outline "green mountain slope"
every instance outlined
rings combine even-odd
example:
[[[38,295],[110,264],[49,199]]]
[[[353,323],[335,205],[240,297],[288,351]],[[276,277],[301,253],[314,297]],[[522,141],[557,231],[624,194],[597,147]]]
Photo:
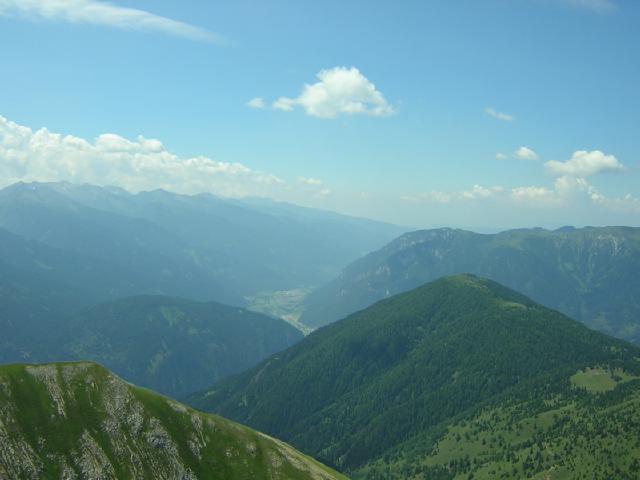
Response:
[[[621,371],[626,375],[640,375],[640,349],[593,331],[555,311],[542,307],[525,297],[494,282],[467,275],[444,278],[380,302],[343,320],[316,331],[291,348],[273,356],[247,372],[216,385],[214,389],[192,399],[194,405],[227,416],[284,439],[298,448],[346,471],[357,472],[373,462],[389,460],[409,442],[417,442],[416,452],[428,451],[451,423],[488,405],[573,396],[570,378],[581,369],[594,366]]]
[[[65,321],[65,328],[51,340],[62,347],[57,359],[72,359],[97,361],[127,380],[177,398],[205,388],[215,381],[253,366],[263,359],[294,344],[303,337],[299,331],[282,320],[238,308],[211,302],[205,303],[160,296],[138,296],[98,305],[84,310]]]
[[[460,230],[444,229],[419,231],[405,234],[382,249],[358,260],[346,268],[340,277],[309,295],[306,301],[306,310],[299,321],[310,326],[321,326],[344,317],[379,300],[411,289],[445,275],[472,273],[499,282],[600,331],[627,340],[640,341],[640,258],[640,228],[621,227],[587,228],[577,229],[569,227],[553,231],[539,229],[506,231],[492,236]]]
[[[198,413],[176,402],[126,383],[96,364],[83,362],[71,364],[27,365],[0,366],[0,478],[13,479],[63,478],[68,479],[218,479],[222,480],[253,479],[331,480],[345,478],[279,441],[219,417]]]
[[[357,478],[377,480],[475,479],[479,480],[528,478],[540,480],[589,479],[640,479],[640,442],[637,435],[640,425],[640,382],[637,377],[600,368],[576,372],[575,377],[590,377],[584,386],[579,383],[573,385],[576,390],[526,401],[503,401],[485,408],[478,413],[451,423],[436,442],[423,438],[418,438],[400,445],[382,459],[368,465],[359,472]],[[608,384],[607,388],[593,389],[593,382]]]

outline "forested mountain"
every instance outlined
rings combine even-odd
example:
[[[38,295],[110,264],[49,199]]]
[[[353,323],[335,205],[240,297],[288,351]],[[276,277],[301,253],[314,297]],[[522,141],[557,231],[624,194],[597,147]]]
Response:
[[[176,402],[128,384],[96,364],[84,362],[46,365],[0,365],[0,478],[37,480],[45,478],[114,480],[127,478],[161,480],[193,480],[197,479],[252,480],[256,479],[329,480],[345,478],[279,441],[219,417],[196,412]]]
[[[528,477],[579,460],[558,437],[561,426],[583,437],[588,431],[574,432],[573,412],[586,423],[608,425],[603,430],[628,421],[624,431],[629,432],[639,419],[635,409],[622,408],[614,423],[609,424],[612,403],[637,402],[640,348],[600,334],[497,283],[467,275],[447,277],[383,301],[317,331],[286,351],[276,354],[249,371],[217,384],[212,390],[192,398],[193,405],[218,413],[284,439],[298,448],[357,477],[374,478],[453,478],[456,472],[477,472],[494,461],[512,467],[506,478]],[[494,422],[493,432],[500,431],[549,411],[558,412],[560,424],[546,422],[543,430],[521,426],[519,452],[493,437],[488,421]],[[483,411],[510,415],[506,420],[492,416],[484,423],[475,423],[464,439],[475,448],[459,461],[458,444],[447,455],[436,457],[454,437],[472,421],[481,422]],[[613,390],[610,402],[591,402],[589,393],[579,387],[588,386],[593,372],[602,374],[598,378]],[[553,439],[557,442],[541,453],[543,460],[527,463],[524,476],[522,466],[529,454],[538,455],[537,446]],[[610,445],[606,437],[591,439],[590,448],[603,457]],[[612,461],[611,468],[628,468],[627,459],[638,458],[639,449]],[[482,452],[482,440],[490,442],[491,454],[473,456],[473,451]]]
[[[640,341],[640,260],[640,228],[623,227],[579,228],[567,227],[553,231],[538,229],[511,230],[497,234],[479,234],[462,230],[443,229],[418,231],[405,234],[383,248],[356,261],[346,268],[338,278],[310,294],[306,301],[306,309],[300,321],[314,327],[330,323],[386,297],[408,290],[445,275],[469,273],[492,279],[524,294],[546,306],[557,309],[595,329],[626,340]]]
[[[284,321],[242,309],[211,302],[203,303],[182,299],[158,296],[139,296],[102,304],[85,309],[65,320],[63,329],[56,335],[49,334],[50,345],[48,358],[96,360],[128,381],[179,398],[209,386],[215,381],[253,366],[263,359],[294,344],[302,338],[302,333]]]

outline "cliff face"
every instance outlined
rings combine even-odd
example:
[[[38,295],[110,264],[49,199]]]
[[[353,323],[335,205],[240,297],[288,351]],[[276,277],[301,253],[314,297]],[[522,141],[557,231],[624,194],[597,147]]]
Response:
[[[0,479],[7,479],[145,479],[307,479],[328,480],[345,478],[298,452],[284,443],[219,417],[201,413],[147,390],[135,388],[96,364],[85,362],[34,366],[14,365],[0,367]]]

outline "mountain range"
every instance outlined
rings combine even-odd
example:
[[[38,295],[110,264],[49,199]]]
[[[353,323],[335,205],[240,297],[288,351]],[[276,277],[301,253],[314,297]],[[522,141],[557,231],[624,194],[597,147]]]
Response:
[[[242,305],[245,296],[265,290],[286,289],[317,285],[332,278],[347,263],[395,238],[404,229],[392,225],[260,199],[235,200],[218,198],[208,194],[189,196],[159,190],[134,194],[118,188],[62,183],[20,183],[0,190],[0,228],[24,238],[63,252],[69,252],[84,263],[107,262],[110,266],[97,284],[83,286],[102,300],[137,294],[163,294]],[[60,279],[70,282],[78,280],[71,276]]]
[[[160,190],[133,194],[119,188],[61,183],[18,183],[0,191],[0,322],[3,332],[0,342],[0,362],[31,362],[89,358],[103,362],[127,379],[172,395],[186,394],[188,388],[200,389],[226,374],[238,372],[277,350],[291,344],[298,336],[285,323],[210,302],[217,302],[242,307],[253,294],[318,285],[336,274],[342,266],[367,251],[379,247],[402,231],[401,227],[260,199],[223,199],[209,195],[183,196]],[[161,307],[167,312],[181,312],[172,320],[162,319]],[[189,369],[188,364],[202,366],[199,379]],[[140,295],[154,296],[161,305],[151,306],[152,301],[140,299]],[[182,374],[182,379],[169,380],[170,372]],[[209,303],[206,307],[180,298]],[[149,336],[156,343],[143,344]]]
[[[212,389],[189,399],[193,405],[225,416],[275,436],[357,478],[377,479],[390,478],[580,478],[586,470],[580,459],[606,458],[612,444],[607,433],[583,440],[595,424],[601,426],[601,432],[618,431],[614,443],[624,445],[625,439],[633,437],[640,418],[640,348],[594,331],[495,282],[468,275],[446,277],[379,302],[340,321],[316,331],[294,346],[274,355],[244,373],[218,383]],[[588,478],[602,478],[632,469],[627,460],[638,459],[636,439],[601,468],[603,474]]]
[[[414,288],[424,283],[446,275],[470,273],[494,280],[527,296],[544,305],[558,310],[592,328],[623,339],[640,342],[640,257],[640,228],[624,227],[592,227],[578,228],[566,227],[557,230],[531,229],[511,230],[496,234],[480,234],[463,230],[447,229],[425,230],[404,234],[384,247],[357,260],[343,270],[340,276],[307,296],[301,322],[312,327],[325,325],[366,307],[382,299]]]

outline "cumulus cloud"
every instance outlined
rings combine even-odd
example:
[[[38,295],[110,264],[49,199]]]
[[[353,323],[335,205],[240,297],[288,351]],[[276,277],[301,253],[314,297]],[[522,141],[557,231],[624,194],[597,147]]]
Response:
[[[559,176],[568,176],[584,178],[603,172],[619,172],[624,171],[624,167],[614,155],[605,155],[602,151],[596,150],[590,152],[582,150],[573,153],[572,158],[564,162],[554,160],[546,162],[545,166],[552,175]]]
[[[433,203],[446,204],[454,201],[475,200],[486,199],[495,196],[505,190],[502,186],[484,187],[476,183],[470,190],[445,192],[441,191],[432,191],[424,192],[413,195],[406,195],[401,197],[402,200],[411,203]]]
[[[302,176],[298,178],[298,181],[304,184],[314,186],[319,186],[323,184],[323,181],[319,179],[311,177],[306,177]]]
[[[315,193],[315,197],[320,199],[324,199],[332,194],[332,192],[330,189],[324,188],[322,189],[321,189]]]
[[[505,160],[509,157],[505,154],[500,152],[496,154],[495,158],[498,160]]]
[[[515,119],[512,115],[502,112],[496,110],[490,107],[486,107],[488,108],[485,108],[485,113],[490,116],[499,120],[509,122],[513,121]]]
[[[443,204],[451,202],[453,197],[450,193],[438,191],[431,191],[427,192],[422,192],[417,194],[411,195],[407,195],[401,196],[401,200],[411,203],[438,203]]]
[[[612,197],[602,192],[589,182],[586,178],[598,173],[610,171],[617,172],[624,171],[625,167],[612,155],[606,155],[599,151],[577,151],[567,162],[548,161],[545,166],[555,177],[551,185],[529,185],[504,188],[500,186],[485,187],[477,183],[467,190],[447,191],[429,191],[401,197],[403,201],[418,204],[455,204],[467,201],[482,201],[487,199],[504,204],[516,204],[536,208],[555,208],[589,204],[612,211],[640,213],[640,198],[628,193],[620,196]],[[534,151],[522,146],[516,153],[520,153],[519,157],[527,159],[538,158]],[[496,158],[503,159],[507,157],[499,154]]]
[[[250,100],[246,103],[246,107],[247,106],[254,109],[264,109],[266,106],[264,99],[260,97],[257,97]]]
[[[511,190],[511,196],[515,201],[540,204],[556,204],[559,200],[555,191],[544,187],[534,186],[525,186],[523,187],[516,187]]]
[[[464,191],[461,194],[463,198],[470,199],[475,199],[488,198],[493,196],[497,193],[501,193],[504,189],[500,186],[496,186],[488,188],[475,184],[470,190]]]
[[[552,188],[538,186],[522,187],[511,189],[511,198],[521,203],[527,203],[533,206],[553,207],[558,206],[567,206],[573,203],[580,203],[586,201],[603,208],[614,211],[640,212],[640,199],[630,194],[619,197],[609,197],[601,192],[584,178],[578,178],[571,176],[561,176],[556,179]]]
[[[385,99],[383,95],[357,68],[337,67],[320,71],[317,76],[319,81],[313,84],[306,84],[298,98],[279,97],[273,104],[273,108],[284,111],[292,111],[296,106],[302,107],[306,114],[315,117],[329,119],[342,115],[354,115],[358,114],[381,117],[390,115],[394,113],[394,109]]]
[[[79,137],[54,133],[45,128],[34,131],[27,127],[19,125],[0,116],[0,187],[20,181],[63,181],[120,186],[132,191],[147,190],[161,188],[187,194],[206,192],[227,196],[241,196],[271,193],[285,182],[273,174],[253,170],[242,164],[222,162],[203,156],[185,158],[167,151],[161,141],[140,136],[134,141],[115,134],[102,134],[92,142]]]
[[[514,153],[514,157],[518,159],[525,160],[536,160],[539,158],[536,152],[529,148],[525,146],[521,146],[521,147],[517,149]]]
[[[148,12],[143,10],[121,7],[105,2],[97,0],[0,0],[0,16],[15,16],[35,20],[59,21],[78,24],[89,24],[145,32],[154,32],[184,37],[194,40],[224,44],[224,39],[219,35],[199,27]]]
[[[293,99],[281,97],[274,101],[272,107],[277,110],[286,111],[292,111],[296,105],[296,101]]]

